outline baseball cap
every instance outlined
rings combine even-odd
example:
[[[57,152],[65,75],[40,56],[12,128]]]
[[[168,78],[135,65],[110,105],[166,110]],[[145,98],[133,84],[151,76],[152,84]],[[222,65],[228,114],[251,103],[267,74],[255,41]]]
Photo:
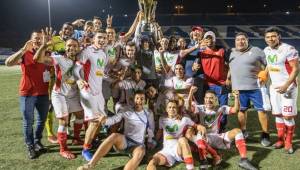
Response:
[[[197,31],[203,32],[205,30],[200,26],[192,26],[192,31],[199,30]]]
[[[204,35],[203,37],[204,39],[208,37],[209,36],[211,36],[214,42],[216,41],[216,37],[215,33],[211,31],[207,31]]]

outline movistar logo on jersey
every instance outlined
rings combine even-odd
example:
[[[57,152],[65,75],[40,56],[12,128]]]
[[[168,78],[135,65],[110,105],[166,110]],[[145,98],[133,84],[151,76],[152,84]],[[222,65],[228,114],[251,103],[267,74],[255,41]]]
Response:
[[[166,131],[172,133],[179,131],[178,130],[178,125],[176,124],[172,126],[167,125],[166,127]]]
[[[175,84],[175,89],[183,89],[183,83],[181,82]]]
[[[167,63],[169,63],[173,61],[174,57],[173,55],[170,55],[165,57]]]
[[[97,59],[97,66],[101,68],[104,67],[104,60],[102,59]]]
[[[276,63],[278,59],[277,55],[268,55],[267,58],[268,62],[272,64]]]
[[[111,58],[115,58],[116,54],[116,49],[114,48],[110,48],[108,51],[108,56]]]
[[[206,115],[205,114],[204,121],[206,125],[211,125],[214,121],[216,119],[216,115],[214,114],[210,114],[212,115]]]

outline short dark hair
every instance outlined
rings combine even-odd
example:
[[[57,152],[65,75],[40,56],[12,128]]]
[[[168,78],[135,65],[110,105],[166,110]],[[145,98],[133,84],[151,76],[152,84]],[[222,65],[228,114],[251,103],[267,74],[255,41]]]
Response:
[[[85,22],[85,27],[86,25],[89,26],[93,26],[94,25],[92,21],[90,20],[89,20]]]
[[[100,33],[107,34],[106,31],[105,31],[101,29],[97,31],[96,30],[95,34]]]
[[[80,44],[78,40],[74,38],[69,38],[64,42],[70,41],[68,40],[76,41],[78,45],[79,47],[80,45]]]
[[[276,32],[279,36],[280,34],[280,33],[279,29],[273,26],[266,28],[264,34],[272,32]]]
[[[249,40],[249,38],[247,34],[248,33],[242,32],[238,32],[235,36],[236,39],[238,36],[245,36],[247,40],[248,38]]]
[[[93,19],[93,20],[97,19],[95,20],[101,20],[101,18],[97,16],[94,16]]]
[[[66,22],[62,25],[64,26],[65,25],[74,27],[72,23],[70,22]]]
[[[143,71],[143,67],[141,65],[135,64],[130,67],[132,71],[136,71],[134,70],[139,69],[142,71]]]
[[[136,44],[132,41],[130,41],[126,43],[126,47],[127,46],[133,47],[132,46],[136,47]]]
[[[143,90],[135,90],[134,95],[135,97],[137,94],[141,94],[145,95],[145,91]]]

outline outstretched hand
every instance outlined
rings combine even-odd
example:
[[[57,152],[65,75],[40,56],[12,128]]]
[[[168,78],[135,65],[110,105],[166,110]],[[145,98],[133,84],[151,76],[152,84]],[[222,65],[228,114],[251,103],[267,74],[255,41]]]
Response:
[[[108,15],[107,20],[106,18],[107,27],[112,27],[112,24],[113,16]]]
[[[47,26],[46,28],[41,30],[42,34],[42,44],[43,46],[48,45],[50,45],[52,43],[51,40],[54,35],[55,37],[56,31],[53,31],[52,27],[48,28]]]

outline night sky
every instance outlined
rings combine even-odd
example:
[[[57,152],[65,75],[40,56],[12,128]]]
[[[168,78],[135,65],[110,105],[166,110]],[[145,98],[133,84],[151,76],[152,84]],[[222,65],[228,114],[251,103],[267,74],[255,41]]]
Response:
[[[1,21],[0,28],[0,46],[10,46],[16,42],[24,41],[24,38],[28,37],[32,30],[41,28],[48,25],[48,4],[47,0],[0,0],[0,17]],[[254,13],[258,12],[283,11],[300,11],[300,0],[285,0],[283,4],[281,0],[206,0],[208,1],[200,0],[159,0],[157,15],[162,14],[171,14],[175,13],[174,6],[181,3],[184,7],[184,13],[212,13],[227,12],[226,6],[232,4],[234,5],[234,12],[249,12]],[[67,21],[72,21],[78,18],[90,19],[94,16],[100,16],[103,20],[108,13],[117,16],[127,14],[130,16],[135,15],[138,10],[138,0],[50,0],[51,2],[52,25],[58,30],[63,23]],[[268,5],[263,8],[263,4]],[[129,18],[130,24],[132,22]]]

